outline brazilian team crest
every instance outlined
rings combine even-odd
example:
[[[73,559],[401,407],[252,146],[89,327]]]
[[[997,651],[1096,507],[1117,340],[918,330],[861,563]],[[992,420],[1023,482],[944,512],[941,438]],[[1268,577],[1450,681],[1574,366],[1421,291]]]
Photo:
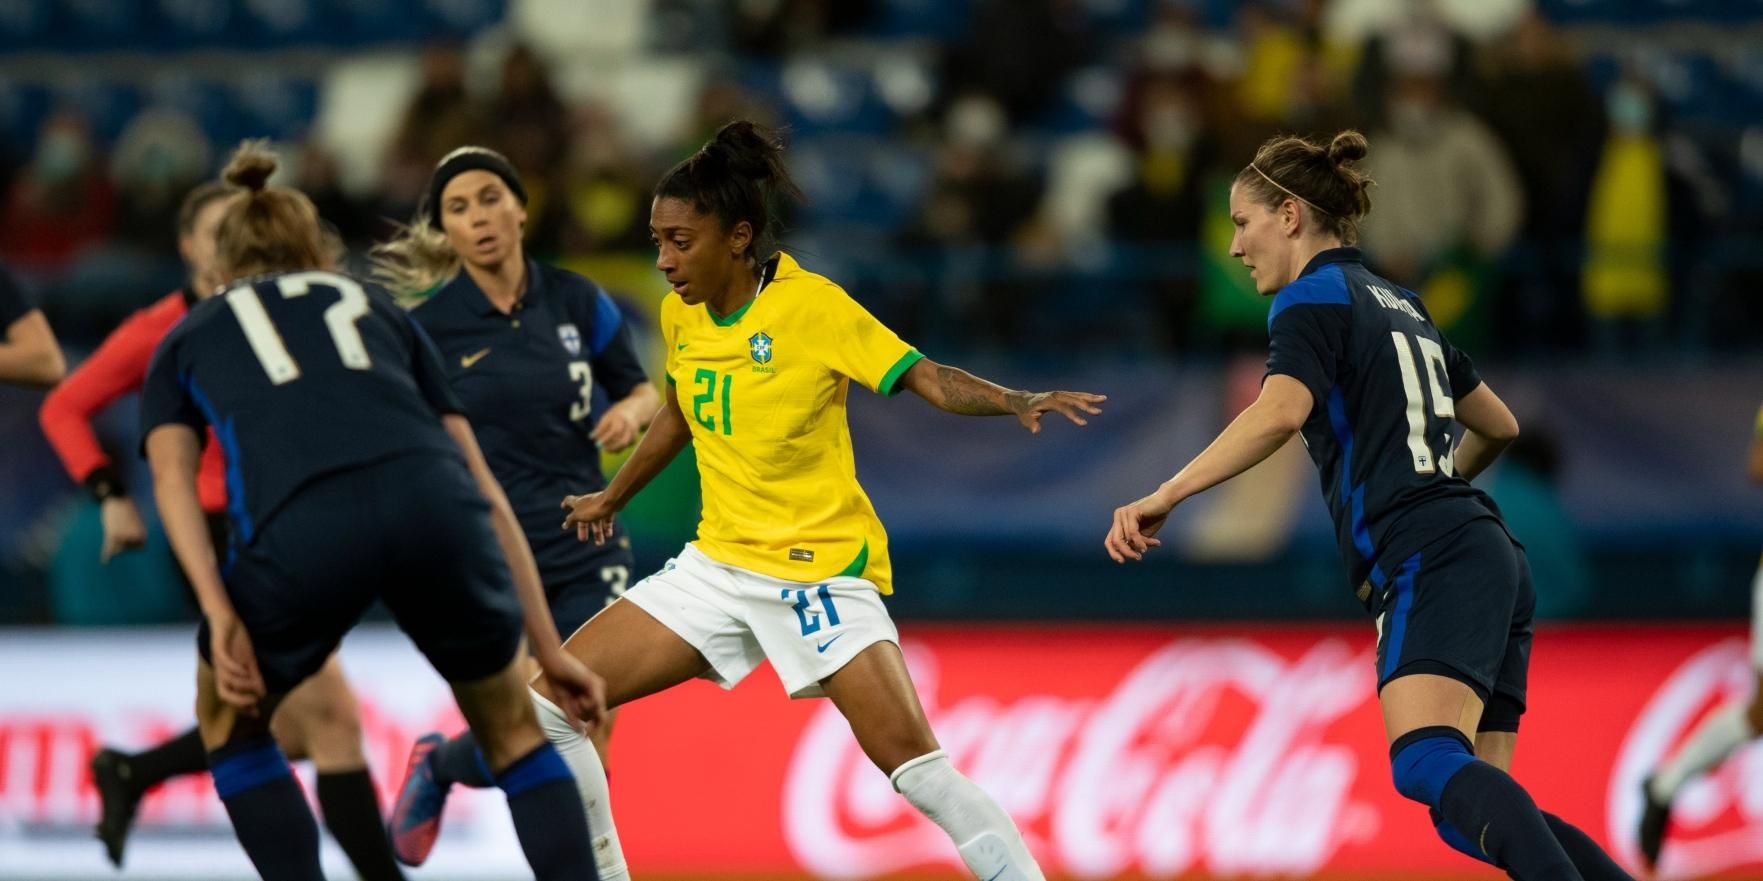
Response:
[[[572,323],[563,323],[556,326],[560,341],[571,356],[580,355],[582,347],[581,336],[577,327]]]
[[[751,356],[756,363],[767,364],[772,358],[772,338],[762,331],[749,338]]]

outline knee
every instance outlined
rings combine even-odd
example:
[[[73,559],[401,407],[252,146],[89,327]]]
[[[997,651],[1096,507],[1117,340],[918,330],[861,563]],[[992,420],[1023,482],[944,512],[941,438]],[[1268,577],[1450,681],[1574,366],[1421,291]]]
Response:
[[[1476,761],[1469,740],[1457,729],[1446,726],[1432,726],[1415,730],[1397,739],[1391,746],[1391,764],[1395,789],[1405,797],[1436,809],[1446,784],[1465,766]]]
[[[323,699],[304,703],[299,708],[299,715],[292,727],[298,732],[297,737],[305,755],[322,768],[332,768],[359,764],[364,758],[361,745],[362,729],[358,709],[350,694],[339,695],[326,694]]]

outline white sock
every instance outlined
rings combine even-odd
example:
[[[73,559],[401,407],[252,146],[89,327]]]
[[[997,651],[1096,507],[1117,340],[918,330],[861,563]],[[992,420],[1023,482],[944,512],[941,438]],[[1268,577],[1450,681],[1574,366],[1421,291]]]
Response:
[[[1651,783],[1650,791],[1655,801],[1668,802],[1674,800],[1682,786],[1690,779],[1718,765],[1740,746],[1755,737],[1747,721],[1745,703],[1739,702],[1720,708],[1703,721],[1678,752],[1657,771]]]
[[[543,733],[561,755],[575,778],[579,796],[587,814],[593,839],[592,845],[599,881],[631,881],[612,816],[605,769],[591,741],[574,727],[561,709],[534,690],[531,695]]]
[[[972,781],[953,768],[944,751],[939,750],[906,762],[890,774],[890,782],[911,804],[950,836],[967,866],[980,881],[1044,881],[1044,876],[1028,851],[1019,831],[1007,813]]]

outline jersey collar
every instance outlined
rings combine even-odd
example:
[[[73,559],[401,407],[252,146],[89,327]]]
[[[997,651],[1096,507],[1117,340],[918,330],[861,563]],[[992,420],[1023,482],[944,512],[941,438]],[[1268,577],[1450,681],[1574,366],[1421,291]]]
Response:
[[[462,268],[455,277],[454,283],[458,286],[463,303],[471,313],[480,317],[493,317],[504,315],[488,298],[468,272]],[[526,260],[526,288],[524,294],[515,304],[514,311],[535,306],[542,300],[544,292],[543,277],[535,260],[529,256]]]
[[[1304,268],[1298,277],[1301,278],[1330,264],[1345,263],[1363,263],[1363,257],[1360,249],[1353,247],[1338,247],[1324,250],[1315,255]]]

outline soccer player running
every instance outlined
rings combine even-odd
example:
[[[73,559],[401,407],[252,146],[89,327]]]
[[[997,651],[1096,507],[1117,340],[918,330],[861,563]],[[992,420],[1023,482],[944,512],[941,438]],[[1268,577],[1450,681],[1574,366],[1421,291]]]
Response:
[[[522,625],[554,699],[593,724],[601,714],[600,683],[582,664],[561,651],[532,558],[506,499],[485,463],[432,345],[387,294],[330,271],[316,210],[299,191],[265,185],[276,164],[273,155],[249,142],[232,158],[225,179],[247,191],[227,204],[216,231],[217,270],[229,289],[196,307],[162,342],[147,375],[142,404],[143,435],[162,521],[203,608],[196,716],[216,787],[249,858],[268,881],[321,880],[316,825],[269,727],[281,698],[321,669],[344,635],[377,598],[449,683],[508,802],[522,847],[539,880],[587,878],[594,860],[581,830],[587,822],[567,768],[537,726],[526,688]],[[213,427],[225,449],[234,540],[224,576],[207,535],[196,484],[202,431]]]
[[[41,311],[27,303],[12,273],[0,265],[0,381],[27,387],[50,387],[62,380],[65,373],[65,360],[51,328]]]
[[[1269,140],[1234,180],[1229,203],[1236,230],[1230,254],[1243,260],[1260,293],[1275,295],[1269,315],[1270,357],[1260,396],[1195,459],[1150,495],[1116,510],[1104,546],[1116,563],[1142,559],[1176,505],[1266,459],[1299,432],[1319,470],[1351,582],[1377,622],[1376,675],[1396,789],[1430,808],[1437,832],[1450,846],[1527,881],[1628,878],[1583,832],[1539,808],[1508,772],[1525,697],[1534,595],[1524,550],[1508,533],[1495,504],[1471,483],[1519,433],[1516,420],[1464,355],[1446,342],[1415,295],[1367,271],[1354,244],[1359,219],[1370,210],[1369,179],[1353,166],[1369,149],[1362,134],[1346,130],[1325,146],[1290,136]],[[1453,449],[1453,419],[1467,430]]]
[[[231,203],[241,195],[238,188],[216,181],[194,187],[184,198],[178,214],[179,250],[189,274],[187,285],[128,318],[44,401],[39,416],[42,429],[73,479],[84,484],[100,503],[104,539],[99,556],[106,564],[115,554],[144,546],[147,531],[140,513],[92,428],[92,418],[121,397],[141,389],[155,348],[194,305],[214,294],[220,285],[215,266],[215,230]],[[381,828],[380,805],[363,750],[359,710],[339,663],[333,658],[283,702],[272,730],[286,754],[312,759],[317,772],[317,796],[327,826],[364,881],[394,881],[403,877]],[[133,819],[143,795],[166,779],[209,770],[199,730],[195,727],[146,750],[132,754],[108,747],[100,749],[89,762],[102,807],[95,831],[113,865],[121,866]],[[209,432],[197,475],[198,496],[216,551],[228,548],[228,489],[221,443]]]
[[[624,593],[634,564],[629,538],[620,528],[606,545],[583,544],[557,528],[557,499],[572,492],[604,486],[599,452],[629,448],[660,406],[660,394],[646,378],[618,307],[598,285],[579,275],[529,259],[522,246],[526,191],[515,169],[495,151],[469,146],[454,151],[437,163],[429,185],[424,214],[396,239],[376,249],[377,273],[396,293],[421,298],[410,314],[439,347],[451,386],[464,405],[492,471],[507,494],[535,556],[561,640]],[[399,859],[414,867],[425,862],[436,840],[447,788],[455,782],[479,788],[493,786],[469,732],[448,740],[433,732],[416,741],[392,816],[390,833]],[[602,776],[612,717],[592,732],[596,756],[564,755],[579,776]],[[616,832],[608,818],[595,824],[595,833],[611,839]],[[596,384],[612,402],[595,412]]]
[[[1708,716],[1697,728],[1673,756],[1643,780],[1644,809],[1639,823],[1638,840],[1641,852],[1649,868],[1656,866],[1663,846],[1673,801],[1689,781],[1721,764],[1741,746],[1763,735],[1763,563],[1753,580],[1753,593],[1751,649],[1756,681],[1749,701],[1729,703]],[[1753,483],[1763,484],[1763,410],[1759,410],[1748,460],[1748,476]]]
[[[754,124],[742,120],[724,126],[702,149],[667,173],[656,188],[650,221],[660,269],[674,290],[661,303],[668,399],[636,450],[603,491],[568,497],[564,527],[599,543],[613,535],[613,516],[686,446],[694,443],[702,485],[703,515],[695,542],[567,640],[566,651],[608,673],[608,704],[613,707],[701,676],[730,688],[768,658],[791,698],[827,696],[847,719],[861,747],[909,802],[950,835],[969,871],[987,881],[1043,878],[1008,813],[951,765],[926,721],[881,597],[893,589],[885,530],[857,480],[845,406],[852,380],[882,396],[909,389],[946,413],[1014,416],[1033,433],[1046,413],[1057,413],[1082,426],[1104,398],[1084,393],[1012,391],[925,358],[873,317],[837,285],[771,247],[768,199],[799,194],[784,168],[781,147]]]

